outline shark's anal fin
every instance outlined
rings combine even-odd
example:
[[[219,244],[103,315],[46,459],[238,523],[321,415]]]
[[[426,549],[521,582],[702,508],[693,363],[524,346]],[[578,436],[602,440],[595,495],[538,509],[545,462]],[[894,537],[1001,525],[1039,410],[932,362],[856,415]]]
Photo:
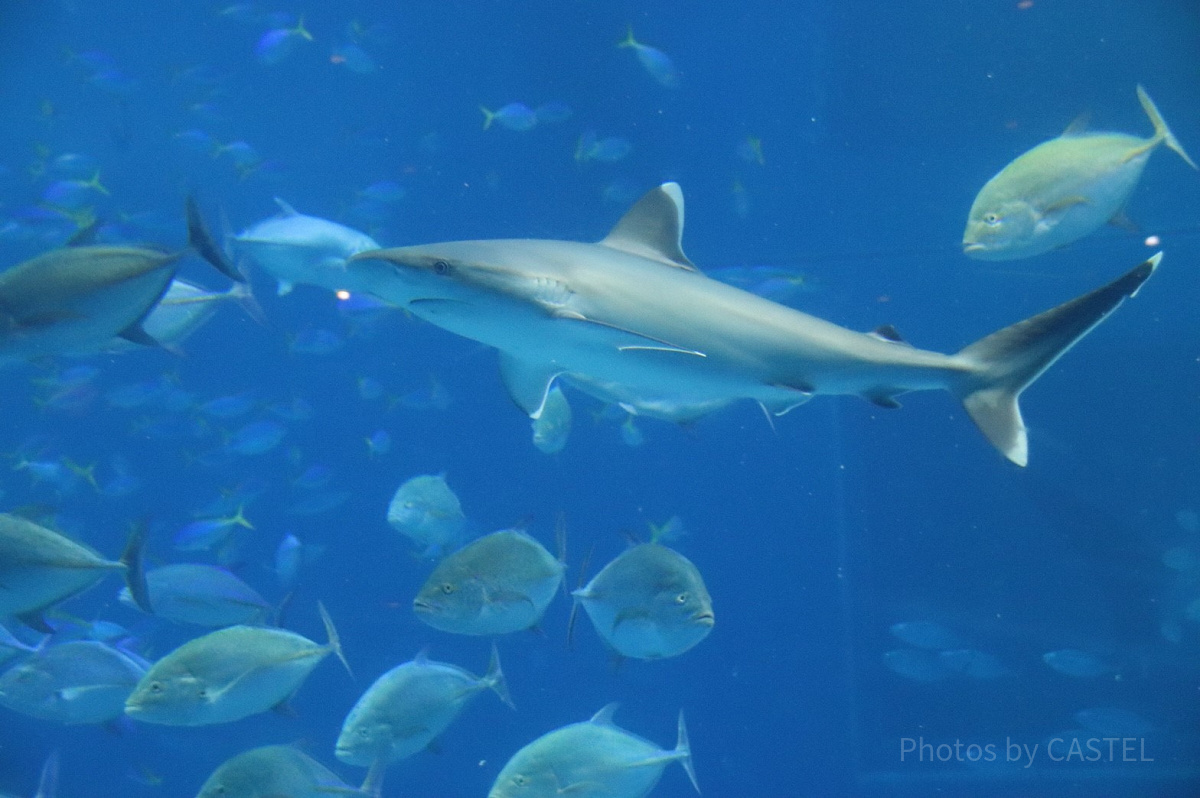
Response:
[[[678,345],[662,339],[614,324],[586,317],[577,312],[568,310],[556,310],[554,314],[556,318],[580,322],[605,328],[612,331],[636,337],[649,343],[623,344],[617,345],[617,349],[622,352],[633,351],[651,351],[670,352],[702,357],[707,357],[703,352]]]
[[[560,374],[561,370],[549,364],[527,362],[502,352],[499,363],[502,380],[512,399],[530,418],[538,419],[543,411],[547,396],[555,378]]]
[[[669,182],[649,191],[626,213],[605,238],[600,241],[601,245],[659,262],[665,265],[690,271],[698,271],[682,251],[681,240],[684,221],[684,207],[682,193],[677,183]]]

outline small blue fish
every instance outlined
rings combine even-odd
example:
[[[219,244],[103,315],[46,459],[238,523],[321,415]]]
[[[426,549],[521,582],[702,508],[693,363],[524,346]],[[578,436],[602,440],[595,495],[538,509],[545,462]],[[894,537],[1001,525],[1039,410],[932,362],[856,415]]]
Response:
[[[588,130],[579,139],[575,153],[575,161],[582,163],[596,161],[608,163],[613,163],[621,160],[628,156],[632,149],[632,145],[627,139],[620,137],[611,137],[599,139],[594,131]]]
[[[384,395],[385,390],[382,384],[374,378],[363,376],[356,381],[359,397],[365,401],[374,401],[380,398]]]
[[[521,132],[530,130],[535,127],[539,120],[536,112],[524,103],[514,102],[493,111],[481,105],[480,109],[484,116],[483,129],[488,130],[494,122],[500,126],[510,130]]]
[[[197,408],[200,413],[213,418],[228,419],[240,417],[253,409],[256,400],[254,390],[216,398],[203,403]]]
[[[633,50],[641,64],[652,77],[664,87],[674,89],[679,87],[681,82],[679,74],[671,59],[663,52],[655,48],[640,43],[635,40],[631,25],[628,29],[626,38],[617,44],[617,48],[629,48]]]
[[[379,429],[366,439],[369,456],[373,457],[386,455],[391,451],[392,441],[390,434],[385,430]]]
[[[739,158],[749,163],[761,166],[765,165],[765,158],[763,153],[762,140],[756,137],[747,136],[736,146],[736,152]]]
[[[210,134],[203,130],[193,128],[177,132],[172,137],[183,149],[194,154],[207,155],[215,155],[221,147]]]
[[[89,180],[74,179],[58,180],[51,184],[43,191],[42,198],[43,202],[56,207],[71,210],[76,210],[93,201],[95,194],[109,196],[110,192],[100,181],[100,174],[97,170]]]
[[[370,74],[377,71],[378,67],[372,57],[364,50],[356,44],[349,43],[335,46],[330,58],[330,62],[337,65],[341,65],[353,72],[359,74]]]
[[[293,487],[299,490],[315,490],[325,487],[332,480],[333,472],[331,468],[322,464],[312,464],[293,481]]]
[[[382,180],[371,184],[359,192],[360,197],[387,204],[395,203],[403,199],[406,194],[405,189],[394,181]]]
[[[293,50],[298,41],[314,41],[311,33],[305,29],[302,16],[295,26],[290,28],[278,27],[267,31],[257,42],[254,50],[256,58],[262,63],[269,65],[277,64],[284,60]]]
[[[225,450],[242,456],[253,456],[265,453],[275,448],[285,436],[287,431],[285,426],[277,421],[271,420],[259,420],[245,425],[235,432],[225,444]]]
[[[253,530],[254,526],[244,515],[244,506],[239,506],[232,516],[203,518],[190,522],[176,532],[173,539],[175,549],[181,551],[211,550],[223,542],[238,527]]]

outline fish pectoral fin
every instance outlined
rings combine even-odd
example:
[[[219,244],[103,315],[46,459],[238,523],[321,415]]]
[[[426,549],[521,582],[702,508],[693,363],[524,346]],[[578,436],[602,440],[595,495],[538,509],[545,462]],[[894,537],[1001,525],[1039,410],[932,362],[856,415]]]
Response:
[[[1076,195],[1073,195],[1061,198],[1045,206],[1042,210],[1040,216],[1039,225],[1047,220],[1051,220],[1055,221],[1068,210],[1079,205],[1091,204],[1091,201],[1085,197]]]
[[[57,631],[48,624],[44,616],[44,612],[45,608],[37,608],[16,616],[19,621],[29,628],[44,634],[53,634]]]
[[[576,782],[563,786],[558,784],[556,779],[556,795],[562,795],[566,796],[591,793],[599,794],[603,791],[607,789],[607,785],[601,782],[593,781],[584,781]]]
[[[513,604],[522,602],[527,603],[532,607],[536,606],[532,600],[526,595],[518,591],[509,589],[490,590],[485,587],[483,594],[485,602],[489,604]]]
[[[526,361],[502,352],[500,356],[500,370],[502,380],[512,400],[532,419],[538,419],[543,411],[546,400],[554,381],[561,373],[561,369],[549,364]]]
[[[291,281],[279,278],[277,288],[277,296],[284,296],[290,293],[294,287],[294,283]]]

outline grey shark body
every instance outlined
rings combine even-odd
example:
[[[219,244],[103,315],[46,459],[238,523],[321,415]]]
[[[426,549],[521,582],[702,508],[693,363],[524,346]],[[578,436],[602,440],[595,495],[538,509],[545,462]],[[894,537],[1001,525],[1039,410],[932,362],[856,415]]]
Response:
[[[554,380],[561,378],[605,401],[618,402],[632,412],[676,420],[689,420],[741,399],[751,399],[778,416],[820,394],[853,394],[885,407],[898,407],[895,396],[914,390],[945,389],[959,397],[983,433],[1007,458],[1021,466],[1027,462],[1027,441],[1016,398],[1023,389],[1137,289],[1154,272],[1159,254],[1111,284],[986,337],[953,355],[918,349],[900,341],[890,329],[859,333],[706,277],[682,253],[683,201],[678,186],[670,182],[646,194],[599,243],[542,240],[459,241],[364,252],[350,259],[364,289],[441,327],[499,349],[504,382],[518,405],[536,419]]]

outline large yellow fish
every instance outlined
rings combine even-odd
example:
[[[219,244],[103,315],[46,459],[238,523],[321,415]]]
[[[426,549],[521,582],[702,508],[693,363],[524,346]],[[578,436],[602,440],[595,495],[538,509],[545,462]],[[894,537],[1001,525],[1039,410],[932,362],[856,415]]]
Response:
[[[1155,128],[1154,136],[1144,139],[1122,133],[1082,131],[1080,124],[1072,124],[1061,136],[1041,144],[1016,158],[981,189],[971,208],[963,240],[963,253],[973,258],[985,260],[1011,260],[1033,256],[1066,245],[1089,234],[1119,216],[1139,180],[1150,154],[1161,144],[1165,144],[1193,167],[1197,168],[1168,127],[1151,99],[1139,84],[1137,96]]]

